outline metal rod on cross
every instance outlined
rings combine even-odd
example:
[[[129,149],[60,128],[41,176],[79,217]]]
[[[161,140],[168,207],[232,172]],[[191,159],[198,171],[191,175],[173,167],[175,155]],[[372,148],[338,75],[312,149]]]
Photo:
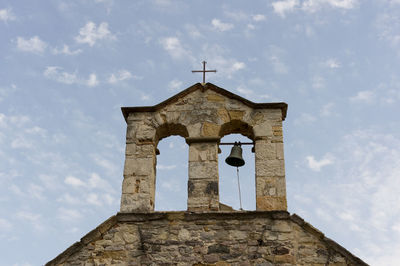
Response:
[[[212,72],[216,73],[218,71],[216,70],[206,70],[206,63],[208,62],[204,61],[202,62],[203,66],[203,70],[192,70],[192,73],[202,72],[203,74],[203,83],[205,83],[205,73],[208,72]]]

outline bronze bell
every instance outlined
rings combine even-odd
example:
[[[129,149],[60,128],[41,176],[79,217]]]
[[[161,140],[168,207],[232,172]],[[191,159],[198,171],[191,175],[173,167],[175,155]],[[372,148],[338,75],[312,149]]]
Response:
[[[245,162],[242,157],[242,150],[240,142],[235,142],[234,146],[232,147],[230,155],[226,158],[225,162],[229,165],[237,167],[240,167],[244,165],[245,163]]]

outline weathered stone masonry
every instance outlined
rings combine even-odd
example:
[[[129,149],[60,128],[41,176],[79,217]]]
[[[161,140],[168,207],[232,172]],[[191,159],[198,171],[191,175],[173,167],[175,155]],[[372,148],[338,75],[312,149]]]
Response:
[[[330,266],[355,265],[367,265],[321,233],[296,215],[291,216],[286,212],[280,211],[272,212],[235,212],[225,213],[221,212],[207,213],[171,212],[162,213],[158,212],[142,214],[119,213],[109,219],[61,254],[47,265],[159,265],[259,265],[265,266],[278,265]]]
[[[253,103],[214,85],[208,83],[204,85],[198,84],[191,87],[158,105],[150,107],[136,107],[122,108],[128,126],[126,144],[126,158],[124,172],[123,192],[121,202],[121,212],[154,211],[154,201],[156,174],[156,148],[160,139],[173,135],[179,135],[185,138],[189,146],[188,211],[219,211],[218,143],[223,136],[232,133],[241,133],[255,142],[256,209],[268,211],[273,210],[287,210],[283,147],[282,122],[286,115],[287,103],[273,103],[259,104]]]
[[[291,215],[287,212],[282,123],[286,116],[287,103],[253,103],[214,85],[208,83],[194,85],[160,104],[148,107],[127,107],[121,108],[127,123],[126,146],[126,154],[120,212],[110,218],[82,238],[46,265],[204,265],[258,265],[262,266],[285,265],[323,266],[328,265],[367,265],[335,242],[327,238],[323,234],[295,214]],[[253,140],[255,151],[256,211],[235,211],[219,203],[218,146],[220,140],[223,136],[232,133],[240,133]],[[154,212],[157,153],[157,145],[160,140],[171,135],[183,136],[189,146],[188,177],[188,212]]]

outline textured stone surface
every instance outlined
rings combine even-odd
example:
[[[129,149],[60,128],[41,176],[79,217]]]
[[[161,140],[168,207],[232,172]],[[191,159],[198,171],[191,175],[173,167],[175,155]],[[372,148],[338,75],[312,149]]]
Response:
[[[329,265],[367,265],[321,233],[296,215],[289,216],[288,212],[249,212],[211,213],[165,212],[167,213],[129,214],[120,214],[112,217],[52,261],[46,265],[54,265],[308,265],[320,266]]]
[[[250,138],[256,142],[255,156],[256,160],[256,184],[260,184],[255,196],[264,200],[257,200],[257,210],[286,210],[286,204],[280,204],[276,202],[286,202],[281,197],[286,197],[284,177],[282,123],[286,110],[286,104],[256,104],[215,86],[211,84],[202,85],[197,84],[156,106],[134,108],[127,112],[123,110],[127,122],[126,151],[126,157],[124,169],[123,194],[121,201],[121,212],[140,211],[153,211],[156,174],[156,150],[158,142],[163,138],[173,135],[183,136],[189,144],[189,163],[188,189],[191,189],[188,198],[188,210],[196,211],[219,210],[218,168],[218,144],[221,137],[233,133],[239,133]],[[280,196],[269,204],[264,202],[269,196]],[[283,182],[270,182],[273,178],[283,179]]]

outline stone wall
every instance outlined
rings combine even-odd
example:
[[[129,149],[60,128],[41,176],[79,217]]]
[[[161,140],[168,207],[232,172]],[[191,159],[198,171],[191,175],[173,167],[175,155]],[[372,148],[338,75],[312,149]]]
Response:
[[[311,265],[315,266],[332,265],[367,265],[331,240],[296,215],[290,215],[286,212],[215,212],[207,213],[173,212],[133,214],[125,214],[121,213],[112,217],[46,265],[50,266],[57,265],[190,265],[261,265],[265,266],[274,265]]]
[[[179,135],[185,138],[189,146],[188,179],[188,211],[219,211],[219,204],[218,145],[221,138],[227,134],[239,133],[253,140],[255,148],[256,210],[287,210],[283,146],[282,122],[286,114],[287,105],[283,103],[257,104],[242,98],[212,84],[207,83],[203,85],[197,84],[191,87],[158,105],[150,107],[127,107],[122,109],[127,122],[126,147],[126,155],[121,203],[121,212],[150,212],[154,210],[156,170],[156,156],[158,143],[160,139],[173,135]]]

